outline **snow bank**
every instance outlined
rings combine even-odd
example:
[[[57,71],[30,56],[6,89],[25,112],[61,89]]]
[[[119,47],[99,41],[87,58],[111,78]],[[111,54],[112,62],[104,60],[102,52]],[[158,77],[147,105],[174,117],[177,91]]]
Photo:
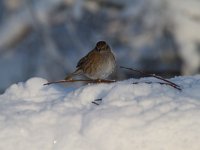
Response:
[[[200,81],[200,75],[190,77],[176,77],[171,80],[182,86],[183,90],[181,92],[166,85],[140,83],[136,85],[131,83],[134,81],[156,81],[151,78],[145,78],[138,80],[132,79],[110,84],[91,84],[83,86],[77,89],[67,88],[62,85],[57,85],[43,86],[47,81],[40,78],[33,78],[24,83],[15,84],[8,88],[4,94],[0,96],[0,149],[3,150],[93,150],[185,150],[200,150]],[[98,102],[101,105],[96,105],[90,102],[101,97],[103,100]]]

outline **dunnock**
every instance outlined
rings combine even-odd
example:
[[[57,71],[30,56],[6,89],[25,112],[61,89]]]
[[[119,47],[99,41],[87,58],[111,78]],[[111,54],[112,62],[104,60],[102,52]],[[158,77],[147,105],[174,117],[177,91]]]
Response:
[[[65,80],[70,80],[75,75],[84,75],[89,78],[92,79],[104,79],[110,75],[114,70],[116,66],[116,62],[115,57],[111,50],[110,46],[104,41],[98,41],[94,49],[89,52],[86,56],[79,60],[79,61],[76,67],[77,69],[72,73],[65,78]]]

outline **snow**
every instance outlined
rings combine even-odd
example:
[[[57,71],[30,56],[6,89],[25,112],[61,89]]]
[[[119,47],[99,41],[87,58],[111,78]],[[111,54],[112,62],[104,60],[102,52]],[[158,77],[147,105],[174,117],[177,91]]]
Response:
[[[200,24],[198,19],[200,15],[200,8],[199,10],[200,5],[200,1],[196,0],[188,1],[175,0],[170,0],[169,3],[170,10],[172,18],[173,21],[175,26],[174,33],[175,36],[178,44],[180,48],[179,51],[180,55],[184,62],[183,67],[183,73],[186,75],[197,72],[200,66],[200,54],[198,51],[198,44],[200,40],[200,36],[199,27]]]
[[[0,97],[0,150],[71,150],[69,149],[77,150],[130,150],[134,149],[141,150],[199,150],[200,148],[200,91],[200,75],[195,76],[175,77],[170,80],[180,85],[183,90],[179,91],[166,85],[161,85],[156,83],[150,84],[143,83],[146,81],[151,81],[155,82],[156,80],[152,78],[132,79],[117,82],[110,84],[88,84],[78,88],[70,88],[60,84],[55,85],[43,86],[47,81],[41,78],[32,78],[25,82],[11,85]],[[102,101],[98,101],[99,105],[96,105],[91,102],[102,97]],[[142,82],[138,84],[132,84],[132,82]]]

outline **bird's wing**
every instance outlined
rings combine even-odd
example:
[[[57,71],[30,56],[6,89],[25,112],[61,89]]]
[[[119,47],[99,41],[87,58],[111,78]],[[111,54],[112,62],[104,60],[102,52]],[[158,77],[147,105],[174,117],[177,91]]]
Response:
[[[88,58],[88,56],[89,58],[91,54],[92,55],[94,53],[95,49],[91,51],[87,54],[87,55],[82,58],[81,58],[77,64],[76,68],[80,68],[83,64],[87,62]]]

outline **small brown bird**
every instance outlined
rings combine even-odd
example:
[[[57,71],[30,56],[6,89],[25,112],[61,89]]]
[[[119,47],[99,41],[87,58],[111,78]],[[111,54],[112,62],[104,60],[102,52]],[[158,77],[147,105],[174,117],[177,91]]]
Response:
[[[104,79],[108,77],[114,70],[116,66],[116,62],[115,57],[109,45],[104,41],[98,41],[94,49],[87,54],[86,56],[79,60],[79,61],[76,67],[77,69],[72,73],[65,78],[65,80],[69,80],[72,79],[73,76],[78,75],[84,75],[89,78],[92,79]]]

